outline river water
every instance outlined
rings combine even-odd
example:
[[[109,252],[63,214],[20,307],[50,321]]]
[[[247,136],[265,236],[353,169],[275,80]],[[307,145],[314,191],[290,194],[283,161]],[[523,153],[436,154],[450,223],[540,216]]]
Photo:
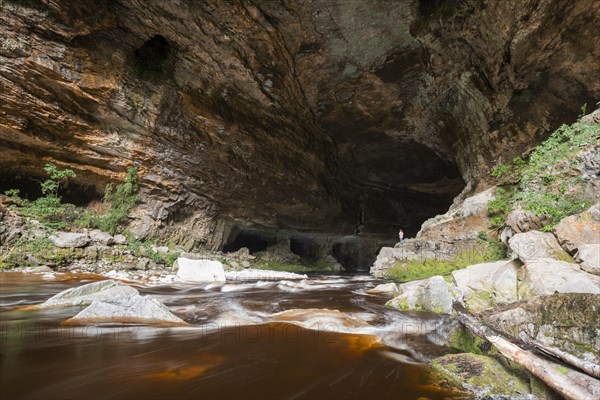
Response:
[[[384,307],[387,297],[366,294],[364,290],[380,283],[367,276],[313,276],[303,281],[265,281],[233,282],[222,285],[204,285],[134,286],[143,294],[153,294],[191,326],[172,328],[128,325],[62,326],[61,322],[77,313],[82,307],[29,311],[21,310],[25,306],[40,303],[62,290],[87,283],[100,277],[90,276],[1,273],[0,281],[0,398],[89,399],[243,398],[328,399],[440,399],[457,396],[455,389],[437,384],[424,362],[450,350],[438,345],[440,334],[449,323],[444,317],[423,313],[404,313]]]

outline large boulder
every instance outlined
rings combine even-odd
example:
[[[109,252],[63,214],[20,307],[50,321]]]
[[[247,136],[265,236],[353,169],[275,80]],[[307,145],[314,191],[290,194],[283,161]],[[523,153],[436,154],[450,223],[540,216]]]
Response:
[[[54,232],[49,238],[57,247],[64,248],[79,248],[84,247],[90,243],[90,237],[86,234],[81,233],[63,232]]]
[[[528,262],[518,270],[518,294],[520,299],[526,299],[540,295],[548,295],[556,293],[587,293],[600,294],[600,277],[593,275],[581,270],[578,264],[569,263],[552,259],[539,259]]]
[[[403,244],[399,244],[394,247],[382,247],[379,252],[370,272],[375,278],[388,278],[389,271],[398,263],[402,264],[412,260],[424,261],[425,260],[450,260],[465,252],[472,251],[477,245],[477,241],[444,242],[434,241],[424,241],[416,239],[406,239]]]
[[[600,294],[562,293],[538,297],[525,301],[501,307],[491,311],[485,312],[479,315],[487,324],[508,335],[515,337],[525,335],[547,345],[559,348],[586,360],[596,363],[600,363],[600,328],[598,317],[600,313]]]
[[[166,324],[187,325],[184,321],[170,312],[168,308],[158,300],[150,295],[141,296],[137,293],[127,298],[113,299],[106,301],[94,300],[91,305],[86,308],[73,317],[64,322],[68,324],[82,324],[112,322],[127,323],[153,323]]]
[[[175,262],[174,267],[177,268],[177,274],[182,280],[190,282],[222,282],[226,281],[225,271],[221,262],[217,261],[202,259],[204,260],[196,260],[180,257]]]
[[[465,353],[460,354],[450,354],[435,358],[432,362],[433,369],[451,382],[457,385],[461,385],[466,389],[478,396],[477,398],[496,398],[491,395],[510,396],[501,398],[530,398],[526,396],[532,392],[528,380],[516,373],[507,369],[497,360],[488,356]]]
[[[512,256],[520,259],[523,263],[540,259],[552,259],[566,261],[572,261],[572,258],[562,249],[557,240],[551,233],[546,233],[538,231],[531,231],[524,233],[520,233],[515,235],[509,239],[508,244],[509,249]]]
[[[367,290],[366,289],[366,293],[371,294],[384,294],[392,296],[395,296],[399,294],[398,286],[394,283],[390,282],[385,284],[380,284],[371,289]]]
[[[500,236],[501,241],[508,246],[508,240],[516,234],[521,233],[530,232],[528,231],[539,229],[551,222],[544,216],[536,216],[533,212],[517,207],[509,213],[506,219],[506,225]]]
[[[106,232],[96,229],[93,230],[88,233],[90,238],[93,242],[106,246],[110,245],[114,243],[114,239],[113,236]]]
[[[439,313],[452,313],[452,297],[450,293],[448,283],[440,276],[435,276],[427,279],[409,282],[397,286],[401,294],[389,301],[386,305],[405,311],[410,310],[421,310]]]
[[[477,239],[478,232],[487,230],[489,226],[488,207],[488,202],[494,198],[494,194],[495,188],[491,188],[469,197],[464,198],[461,202],[457,201],[452,206],[448,212],[425,221],[417,235],[417,239],[424,241],[438,241],[449,242],[465,240],[473,240]],[[457,199],[462,198],[459,195]]]
[[[596,243],[594,244],[584,244],[579,246],[577,253],[575,256],[576,260],[580,263],[582,270],[595,275],[600,275],[600,244]]]
[[[86,305],[90,305],[94,300],[107,301],[120,301],[120,299],[127,299],[138,294],[138,290],[114,280],[104,280],[87,284],[79,287],[71,288],[61,292],[47,300],[44,303],[31,307],[40,309],[60,307]]]
[[[41,309],[71,306],[89,306],[65,322],[72,324],[82,324],[111,322],[126,323],[153,323],[186,324],[183,320],[171,313],[168,308],[155,298],[149,295],[142,297],[136,289],[113,280],[105,280],[91,283],[74,288],[68,289],[59,293],[38,306],[30,307],[30,309]]]
[[[573,254],[582,244],[596,244],[600,243],[600,204],[597,203],[586,211],[576,215],[565,218],[554,228],[554,232],[560,243],[566,250]]]
[[[518,261],[503,261],[471,265],[464,269],[453,271],[452,276],[456,289],[457,293],[462,299],[469,311],[475,312],[495,307],[498,304],[509,303],[517,301],[517,271],[521,263]]]

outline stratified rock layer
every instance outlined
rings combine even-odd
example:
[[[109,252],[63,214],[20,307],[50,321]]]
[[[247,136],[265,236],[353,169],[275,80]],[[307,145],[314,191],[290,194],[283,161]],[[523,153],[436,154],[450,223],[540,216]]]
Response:
[[[600,95],[600,48],[594,44],[600,33],[600,3],[593,0],[566,2],[559,0],[525,1],[398,2],[381,1],[374,4],[357,0],[310,1],[150,1],[19,2],[7,0],[0,3],[0,165],[3,184],[32,192],[44,162],[74,169],[78,176],[66,199],[98,199],[106,183],[122,180],[128,167],[139,167],[144,202],[131,229],[138,235],[161,234],[189,247],[203,245],[218,248],[231,240],[235,227],[275,228],[340,234],[363,233],[392,235],[399,225],[411,236],[425,219],[443,212],[467,183],[467,192],[474,190],[493,163],[507,161],[541,139],[545,131],[577,116],[583,103],[593,104]]]

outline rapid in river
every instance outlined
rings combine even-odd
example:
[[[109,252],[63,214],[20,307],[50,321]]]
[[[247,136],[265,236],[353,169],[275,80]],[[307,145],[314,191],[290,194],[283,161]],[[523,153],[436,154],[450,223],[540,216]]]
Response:
[[[3,273],[0,278],[0,399],[30,398],[75,399],[247,398],[312,399],[316,398],[375,399],[442,399],[458,395],[454,388],[437,383],[425,361],[450,351],[441,344],[442,333],[449,323],[444,316],[425,313],[404,313],[385,307],[386,297],[367,294],[365,290],[379,283],[368,276],[314,275],[299,281],[245,281],[214,285],[133,285],[143,294],[152,294],[191,325],[184,327],[166,327],[112,324],[93,325],[81,327],[60,325],[63,321],[77,313],[82,307],[26,311],[24,307],[42,302],[62,290],[87,283],[100,277],[68,274],[46,275]]]

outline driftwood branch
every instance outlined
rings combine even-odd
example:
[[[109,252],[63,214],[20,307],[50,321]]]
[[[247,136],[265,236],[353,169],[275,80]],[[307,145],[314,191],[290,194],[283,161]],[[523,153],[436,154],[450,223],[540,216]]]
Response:
[[[596,378],[600,378],[600,365],[583,360],[559,349],[543,344],[525,335],[525,341],[536,348],[549,355],[557,358],[566,363],[586,373],[587,374]]]
[[[518,346],[510,342],[488,327],[484,325],[475,319],[465,314],[459,314],[459,321],[468,329],[477,335],[493,343],[500,353],[508,359],[520,365],[529,371],[556,392],[567,399],[578,400],[596,400],[597,396],[596,389],[600,387],[600,383],[595,379],[580,373],[576,374],[577,381],[571,377],[559,371],[556,365],[541,358],[528,351],[522,349]]]

